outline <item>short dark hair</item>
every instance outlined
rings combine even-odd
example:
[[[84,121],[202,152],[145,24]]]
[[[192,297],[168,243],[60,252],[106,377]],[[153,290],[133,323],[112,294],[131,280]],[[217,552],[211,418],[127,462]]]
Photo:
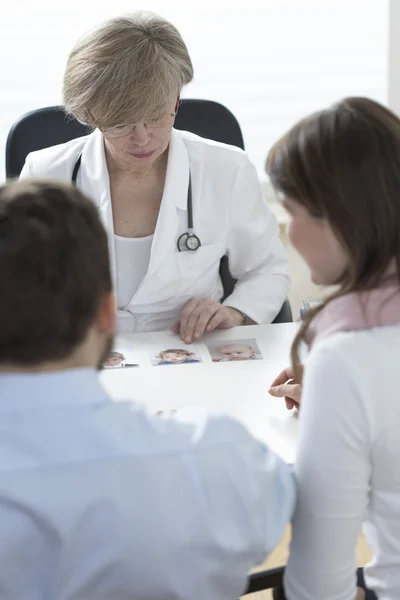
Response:
[[[94,204],[73,186],[56,181],[35,179],[11,182],[0,187],[0,363],[15,363],[23,365],[32,365],[47,361],[65,359],[84,339],[93,322],[102,298],[112,290],[108,252],[107,236]]]

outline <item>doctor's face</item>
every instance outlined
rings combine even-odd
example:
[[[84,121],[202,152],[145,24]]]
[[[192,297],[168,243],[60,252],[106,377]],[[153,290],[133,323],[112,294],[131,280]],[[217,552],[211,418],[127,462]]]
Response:
[[[156,161],[168,148],[172,129],[176,112],[174,108],[169,107],[165,114],[156,116],[152,119],[145,123],[128,124],[103,130],[103,134],[106,147],[118,164],[126,167],[141,168],[147,168],[156,162]]]

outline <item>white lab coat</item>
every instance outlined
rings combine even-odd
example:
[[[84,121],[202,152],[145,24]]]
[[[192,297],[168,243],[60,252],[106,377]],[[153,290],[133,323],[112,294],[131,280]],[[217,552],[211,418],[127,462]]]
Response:
[[[243,151],[234,147],[204,139],[188,132],[172,130],[164,191],[158,220],[154,235],[148,272],[128,305],[118,312],[118,331],[123,333],[169,329],[188,301],[194,297],[211,297],[218,301],[222,296],[222,286],[218,270],[221,257],[228,253],[231,274],[239,280],[232,295],[226,299],[225,304],[237,308],[258,323],[270,323],[279,311],[288,291],[287,261],[280,239],[276,220],[262,197],[256,170]],[[69,182],[78,156],[82,151],[82,161],[77,180],[78,187],[95,202],[108,235],[112,274],[115,290],[117,285],[116,274],[113,219],[108,170],[105,157],[103,135],[96,129],[92,134],[66,143],[29,154],[20,177],[50,177]],[[201,247],[195,252],[178,252],[177,238],[188,230],[187,197],[189,164],[192,182],[194,233],[201,239]]]

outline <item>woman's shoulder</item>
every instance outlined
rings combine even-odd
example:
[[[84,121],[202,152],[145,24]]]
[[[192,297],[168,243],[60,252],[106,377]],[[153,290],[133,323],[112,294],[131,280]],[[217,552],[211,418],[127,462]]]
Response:
[[[61,170],[65,168],[71,162],[75,160],[82,150],[89,136],[85,136],[76,138],[67,142],[32,152],[26,158],[25,165],[20,177],[33,176],[62,177]]]
[[[318,372],[320,377],[332,382],[338,377],[345,378],[357,389],[361,384],[371,390],[377,380],[381,383],[385,381],[384,372],[396,372],[398,359],[400,352],[400,324],[355,331],[339,332],[333,334],[316,343],[312,348],[309,356],[306,361],[307,365],[306,371],[313,373]]]
[[[350,331],[338,331],[316,342],[315,347],[312,348],[311,355],[328,354],[332,356],[336,355],[346,362],[351,357],[375,354],[377,351],[382,352],[385,347],[389,351],[396,350],[400,352],[400,323],[391,325]]]
[[[213,164],[221,162],[225,164],[230,163],[235,166],[240,167],[244,165],[251,164],[247,154],[244,150],[238,147],[202,137],[188,131],[174,130],[174,135],[180,138],[184,142],[189,154],[194,156],[201,157],[203,160],[212,162]]]

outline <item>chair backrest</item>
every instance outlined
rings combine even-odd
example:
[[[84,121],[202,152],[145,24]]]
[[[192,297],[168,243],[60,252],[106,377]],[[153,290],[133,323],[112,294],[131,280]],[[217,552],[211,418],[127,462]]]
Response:
[[[265,590],[270,589],[274,590],[273,594],[273,598],[278,600],[281,598],[283,578],[285,567],[277,567],[272,569],[253,573],[249,578],[247,588],[243,595],[253,594]]]
[[[61,106],[54,106],[36,110],[23,115],[13,126],[9,132],[6,144],[6,174],[7,178],[18,177],[23,167],[26,157],[30,152],[66,142],[90,133],[90,129],[73,118],[66,116]],[[175,128],[192,132],[206,138],[244,148],[243,138],[239,124],[233,114],[224,106],[214,101],[195,99],[183,99],[175,119]]]

